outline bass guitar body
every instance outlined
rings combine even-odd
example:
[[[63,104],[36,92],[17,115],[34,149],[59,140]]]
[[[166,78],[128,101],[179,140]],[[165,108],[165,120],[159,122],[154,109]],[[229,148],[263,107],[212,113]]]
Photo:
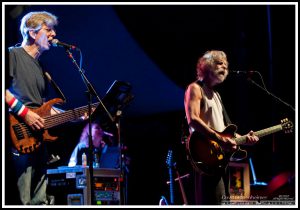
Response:
[[[10,113],[9,115],[10,127],[10,133],[12,142],[15,148],[21,153],[30,153],[37,149],[40,145],[42,141],[54,141],[59,137],[55,136],[51,136],[48,131],[49,130],[45,129],[39,131],[35,131],[30,128],[21,118],[15,115]],[[62,99],[57,98],[51,100],[44,104],[39,108],[30,110],[38,114],[42,117],[44,118],[45,117],[50,116],[50,112],[52,107],[54,104],[62,102]]]

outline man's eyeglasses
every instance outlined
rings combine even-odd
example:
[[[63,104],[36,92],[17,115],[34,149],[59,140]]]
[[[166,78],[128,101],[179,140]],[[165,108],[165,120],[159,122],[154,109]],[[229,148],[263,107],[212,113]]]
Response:
[[[52,32],[56,33],[56,30],[52,28],[41,28],[47,31],[48,33]]]

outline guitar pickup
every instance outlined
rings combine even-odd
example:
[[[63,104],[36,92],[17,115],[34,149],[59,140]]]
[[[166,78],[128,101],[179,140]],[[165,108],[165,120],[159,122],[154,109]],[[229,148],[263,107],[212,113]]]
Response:
[[[12,127],[16,136],[18,140],[24,139],[25,138],[25,134],[24,136],[25,132],[27,137],[32,137],[33,135],[30,128],[24,123],[20,123],[20,124],[13,125]]]
[[[12,126],[15,134],[18,140],[23,139],[24,139],[24,135],[21,127],[18,123],[17,125]]]

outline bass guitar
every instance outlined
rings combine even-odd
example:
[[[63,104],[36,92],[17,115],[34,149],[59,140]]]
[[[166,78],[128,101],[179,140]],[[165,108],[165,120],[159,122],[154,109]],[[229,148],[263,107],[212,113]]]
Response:
[[[186,147],[189,159],[194,169],[201,173],[204,173],[208,175],[212,175],[220,173],[227,167],[230,157],[234,156],[234,152],[230,152],[226,151],[221,147],[216,139],[208,139],[199,132],[193,132],[188,138],[186,145]],[[287,133],[292,132],[293,127],[293,123],[286,118],[286,119],[281,120],[281,124],[276,125],[265,129],[254,132],[254,134],[260,138],[261,137],[283,130]],[[231,124],[226,127],[222,132],[214,131],[223,137],[227,137],[231,138],[236,141],[237,145],[241,145],[246,143],[246,135],[235,137],[235,133],[237,129],[236,125]]]
[[[34,151],[40,146],[42,141],[55,141],[58,137],[50,134],[48,129],[52,128],[61,124],[76,120],[88,112],[88,106],[85,106],[53,115],[50,115],[50,112],[54,104],[61,103],[64,101],[59,98],[55,98],[45,103],[40,107],[36,109],[30,109],[34,112],[43,117],[45,121],[45,125],[44,129],[38,131],[32,130],[30,126],[23,122],[21,118],[11,113],[9,114],[10,130],[10,134],[13,145],[20,153],[25,154],[30,153]],[[90,106],[95,109],[99,103],[95,103]]]

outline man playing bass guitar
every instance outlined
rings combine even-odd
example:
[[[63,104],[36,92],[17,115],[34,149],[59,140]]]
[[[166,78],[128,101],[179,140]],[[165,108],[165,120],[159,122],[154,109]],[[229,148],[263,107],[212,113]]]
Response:
[[[17,192],[10,196],[6,194],[6,198],[12,199],[10,204],[17,205],[44,205],[51,204],[52,201],[46,192],[47,185],[46,172],[46,166],[48,159],[46,145],[43,143],[46,136],[50,138],[46,129],[52,126],[57,122],[56,118],[50,118],[56,116],[67,116],[67,113],[52,106],[53,104],[64,101],[61,99],[53,99],[49,102],[45,102],[48,83],[46,83],[47,76],[39,60],[40,56],[51,47],[51,42],[56,35],[55,25],[59,24],[55,15],[45,11],[36,11],[25,14],[21,20],[20,31],[23,38],[22,43],[9,48],[6,56],[7,60],[5,100],[7,107],[9,111],[7,119],[9,121],[11,137],[7,137],[6,143],[7,147],[6,158],[6,165],[13,173],[6,172],[6,179],[12,179],[11,183],[5,186],[7,188],[16,188]],[[13,191],[8,189],[7,191]]]

